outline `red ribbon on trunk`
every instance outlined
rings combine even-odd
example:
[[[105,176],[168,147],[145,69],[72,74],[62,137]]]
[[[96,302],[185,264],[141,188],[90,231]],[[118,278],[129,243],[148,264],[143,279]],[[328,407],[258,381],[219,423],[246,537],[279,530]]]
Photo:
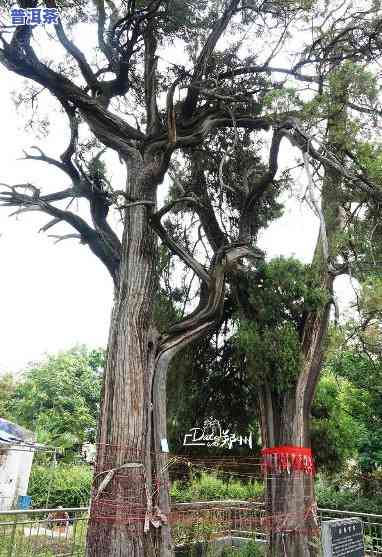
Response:
[[[313,475],[315,471],[314,463],[311,448],[284,445],[276,447],[262,449],[262,468],[264,473],[271,472],[280,473],[285,471],[289,473],[294,472],[302,472],[308,475]]]

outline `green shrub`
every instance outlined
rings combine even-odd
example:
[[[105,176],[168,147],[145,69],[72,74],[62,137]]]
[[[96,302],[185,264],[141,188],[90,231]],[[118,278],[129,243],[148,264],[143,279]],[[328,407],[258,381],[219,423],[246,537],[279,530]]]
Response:
[[[85,506],[89,503],[92,478],[92,470],[89,466],[83,465],[76,465],[60,464],[54,467],[38,465],[33,467],[30,479],[28,493],[32,498],[32,504],[34,508],[43,508],[47,506],[51,508],[55,508],[59,506],[68,507],[74,507]]]
[[[339,488],[319,480],[316,482],[316,488],[315,490],[318,506],[322,508],[345,510],[356,512],[361,512],[375,514],[381,514],[382,504],[382,497],[377,497],[369,498],[359,495],[353,490],[349,488]]]
[[[43,508],[47,506],[53,508],[60,506],[67,507],[76,507],[88,505],[92,480],[92,469],[86,465],[78,465],[60,464],[55,467],[43,465],[33,466],[30,480],[28,493],[32,498],[32,504],[34,508]],[[171,497],[174,502],[183,502],[221,500],[246,500],[261,499],[264,494],[263,482],[255,481],[245,483],[235,479],[224,480],[215,473],[203,473],[187,483],[179,481],[174,481],[171,488]],[[367,498],[360,495],[353,489],[331,484],[319,477],[316,483],[316,494],[318,506],[322,508],[345,510],[369,513],[380,514],[382,507],[382,497],[378,496]]]
[[[241,500],[256,499],[262,497],[264,489],[262,483],[254,481],[246,483],[231,479],[226,481],[211,473],[202,473],[199,477],[195,478],[190,482],[186,483],[178,481],[174,482],[171,489],[171,496],[174,501],[179,502],[184,502],[229,499]]]
[[[224,548],[222,553],[222,557],[263,557],[264,554],[258,543],[257,544],[254,540],[250,540],[247,544],[239,549],[228,548]]]

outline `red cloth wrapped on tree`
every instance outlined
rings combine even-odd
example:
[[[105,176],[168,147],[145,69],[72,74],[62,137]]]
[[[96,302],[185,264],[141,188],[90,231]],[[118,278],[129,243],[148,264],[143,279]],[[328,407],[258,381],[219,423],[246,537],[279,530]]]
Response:
[[[315,472],[314,462],[311,449],[295,446],[284,445],[270,448],[266,448],[261,451],[262,457],[262,466],[264,473],[271,472],[280,473],[285,471],[289,473],[298,471],[312,476]]]

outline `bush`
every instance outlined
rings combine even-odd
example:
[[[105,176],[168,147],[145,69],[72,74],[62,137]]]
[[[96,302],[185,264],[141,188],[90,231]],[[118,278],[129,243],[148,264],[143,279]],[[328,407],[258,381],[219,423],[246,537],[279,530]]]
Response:
[[[262,483],[254,481],[246,483],[231,479],[226,482],[215,474],[202,473],[200,477],[194,478],[191,482],[186,484],[179,481],[174,482],[171,489],[171,496],[174,501],[181,502],[202,501],[228,499],[242,500],[255,499],[262,497],[264,489]]]
[[[54,467],[38,465],[33,467],[30,479],[28,493],[32,498],[32,504],[34,508],[44,508],[46,507],[55,508],[59,506],[68,507],[74,507],[87,506],[89,502],[92,479],[92,470],[89,466],[83,465],[76,465],[60,464]]]
[[[263,557],[264,554],[259,545],[254,540],[250,540],[246,545],[242,547],[238,550],[231,548],[224,548],[222,553],[222,557]]]
[[[356,512],[361,512],[375,514],[380,514],[382,507],[382,497],[367,498],[359,495],[353,490],[349,488],[339,488],[333,485],[327,484],[320,480],[318,480],[316,484],[316,493],[317,503],[319,507],[323,508],[345,510]]]

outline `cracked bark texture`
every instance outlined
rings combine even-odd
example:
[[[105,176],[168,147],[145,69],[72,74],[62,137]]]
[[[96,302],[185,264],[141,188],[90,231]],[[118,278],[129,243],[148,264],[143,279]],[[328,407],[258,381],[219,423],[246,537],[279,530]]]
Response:
[[[109,460],[107,466],[117,467],[128,462],[133,462],[136,454],[145,467],[147,472],[151,471],[151,390],[153,351],[155,351],[153,314],[153,302],[157,281],[155,256],[157,245],[155,234],[147,222],[145,206],[135,206],[127,209],[127,222],[122,243],[122,260],[120,270],[119,287],[116,292],[111,322],[102,394],[98,435],[98,460],[103,458],[104,447],[115,447],[114,462]],[[92,522],[88,531],[87,556],[92,557],[103,555],[113,557],[155,555],[155,536],[148,535],[141,538],[129,535],[127,528],[120,524]],[[132,195],[138,197],[142,196],[155,202],[155,188],[150,187],[143,171],[144,162],[139,152],[131,153],[127,162],[127,190]]]

